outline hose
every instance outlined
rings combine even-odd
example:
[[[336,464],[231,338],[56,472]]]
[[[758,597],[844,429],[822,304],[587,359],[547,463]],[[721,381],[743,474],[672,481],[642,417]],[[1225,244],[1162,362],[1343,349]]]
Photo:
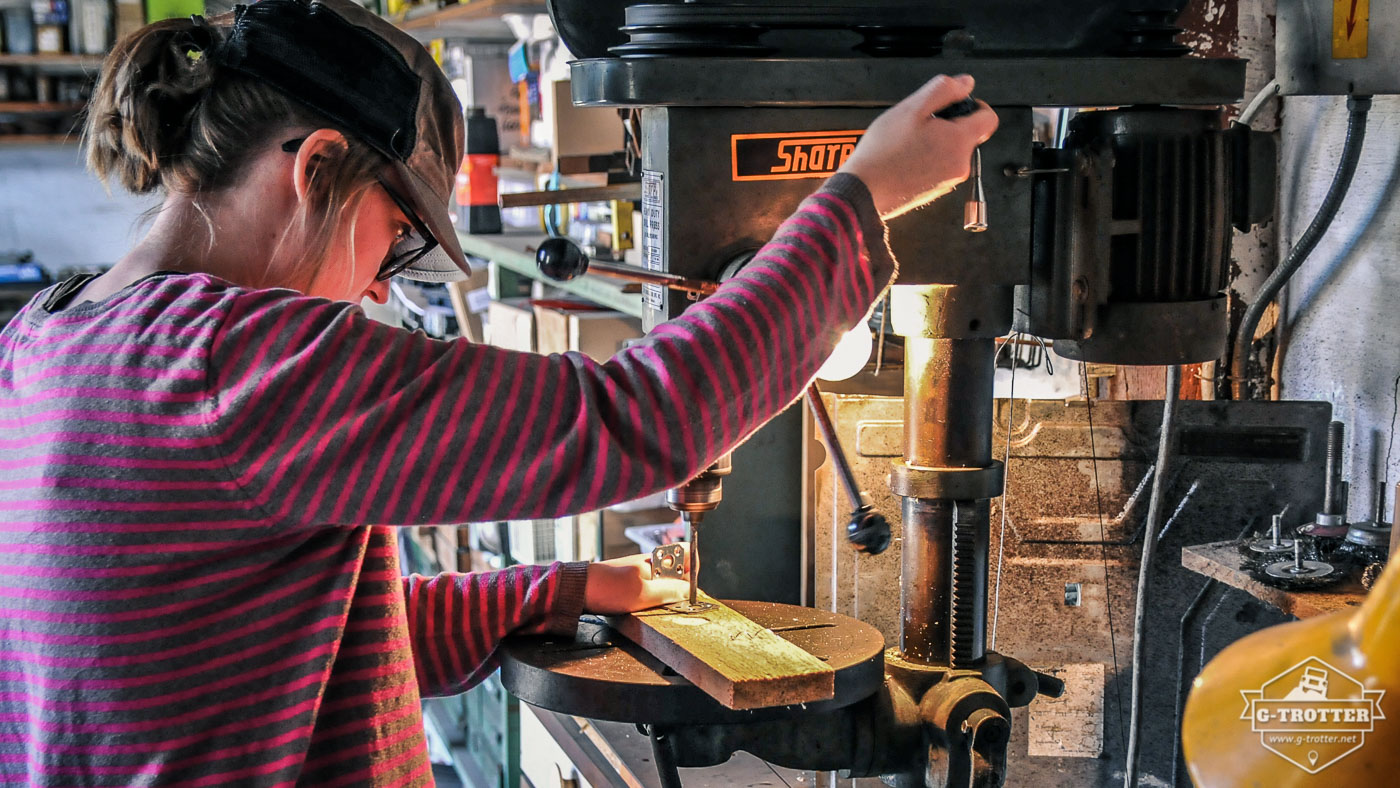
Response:
[[[1233,400],[1245,399],[1245,378],[1249,353],[1255,332],[1267,307],[1277,296],[1288,280],[1302,266],[1334,219],[1348,190],[1356,170],[1365,136],[1368,113],[1371,105],[1370,96],[1350,96],[1347,103],[1349,113],[1346,138],[1336,173],[1318,211],[1285,259],[1269,276],[1246,311],[1239,328],[1231,361],[1231,383]]]
[[[1137,784],[1145,643],[1145,623],[1151,562],[1158,538],[1169,476],[1168,465],[1173,449],[1177,405],[1182,375],[1180,365],[1170,365],[1166,372],[1166,388],[1156,464],[1144,536],[1136,599],[1128,739],[1124,784],[1125,788],[1134,788]]]

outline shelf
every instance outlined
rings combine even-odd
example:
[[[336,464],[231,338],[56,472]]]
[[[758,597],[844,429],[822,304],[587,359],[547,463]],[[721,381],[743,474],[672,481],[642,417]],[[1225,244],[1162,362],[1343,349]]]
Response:
[[[0,66],[10,66],[30,68],[46,71],[95,72],[101,68],[105,55],[59,54],[0,54]]]
[[[78,144],[80,140],[80,135],[76,133],[68,134],[0,134],[0,146],[37,145],[68,144]]]
[[[517,13],[521,14],[546,13],[545,3],[539,2],[523,2],[508,0],[473,0],[440,7],[421,6],[410,9],[402,18],[393,20],[404,30],[429,29],[445,23],[451,23],[490,20],[505,14]]]
[[[546,277],[538,271],[534,257],[535,248],[547,237],[536,233],[509,232],[497,235],[475,235],[458,231],[458,237],[463,251],[470,255],[487,260],[515,273],[540,281],[594,303],[639,318],[643,318],[644,308],[640,293],[624,292],[624,284],[618,280],[592,275],[586,275],[567,282],[557,282]]]
[[[449,37],[485,41],[514,42],[514,36],[501,18],[505,14],[542,14],[548,12],[543,2],[521,2],[517,0],[472,0],[468,2],[441,6],[431,5],[415,7],[390,20],[402,29],[420,40]]]
[[[1366,593],[1355,580],[1349,579],[1325,590],[1288,591],[1263,584],[1244,568],[1237,542],[1219,542],[1207,544],[1183,547],[1181,557],[1182,567],[1243,591],[1287,614],[1300,618],[1307,618],[1355,608],[1364,602]]]
[[[54,115],[75,113],[82,110],[85,104],[81,102],[68,103],[50,102],[0,102],[0,115],[14,115],[47,114]]]

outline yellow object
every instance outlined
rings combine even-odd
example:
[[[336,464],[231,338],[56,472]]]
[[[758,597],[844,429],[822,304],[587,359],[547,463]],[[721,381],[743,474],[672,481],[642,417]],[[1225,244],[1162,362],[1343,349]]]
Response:
[[[615,252],[620,252],[624,250],[634,248],[635,244],[633,229],[633,213],[636,209],[634,201],[614,200],[611,204],[611,221],[612,247]]]
[[[1400,695],[1392,690],[1400,688],[1400,562],[1392,562],[1360,608],[1272,627],[1239,640],[1220,653],[1196,679],[1185,709],[1182,737],[1186,762],[1194,784],[1200,788],[1294,788],[1396,785],[1400,780]]]
[[[1368,55],[1369,25],[1369,0],[1333,0],[1332,53],[1333,59],[1365,59]]]
[[[431,39],[427,45],[427,49],[430,54],[437,65],[441,68],[443,64],[444,44],[444,39]]]

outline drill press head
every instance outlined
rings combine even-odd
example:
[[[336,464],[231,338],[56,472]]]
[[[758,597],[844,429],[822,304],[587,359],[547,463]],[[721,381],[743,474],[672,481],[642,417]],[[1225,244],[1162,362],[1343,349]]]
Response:
[[[732,472],[732,462],[730,454],[725,454],[704,471],[689,481],[668,491],[666,497],[667,505],[673,510],[681,514],[683,520],[690,524],[699,523],[707,512],[715,511],[722,499],[723,491],[723,478]]]

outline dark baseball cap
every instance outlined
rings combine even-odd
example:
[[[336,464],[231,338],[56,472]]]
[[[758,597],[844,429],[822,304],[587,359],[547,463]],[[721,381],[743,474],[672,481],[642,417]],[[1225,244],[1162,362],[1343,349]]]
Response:
[[[403,271],[402,276],[420,281],[441,282],[463,279],[469,270],[449,215],[452,185],[463,155],[464,125],[462,109],[446,76],[421,44],[385,20],[350,0],[264,0],[253,5],[237,5],[230,34],[214,55],[220,65],[264,83],[319,114],[384,155],[391,165],[385,177],[424,223],[438,246]]]

